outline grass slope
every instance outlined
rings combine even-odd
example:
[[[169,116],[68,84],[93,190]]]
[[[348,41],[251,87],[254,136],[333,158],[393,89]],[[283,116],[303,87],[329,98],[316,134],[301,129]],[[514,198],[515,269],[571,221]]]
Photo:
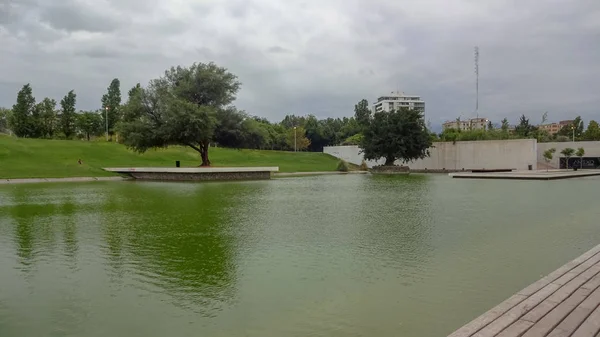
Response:
[[[30,139],[20,139],[0,135],[0,178],[33,178],[103,176],[109,176],[114,174],[103,171],[102,167],[175,167],[175,160],[181,160],[181,166],[195,167],[199,165],[200,160],[199,154],[193,150],[185,147],[172,147],[167,149],[151,150],[143,154],[138,154],[127,149],[123,145],[104,142],[97,142]],[[210,148],[209,155],[213,166],[278,166],[281,172],[299,172],[332,171],[336,169],[337,161],[334,157],[321,153],[245,150],[240,150],[220,148]],[[82,165],[77,164],[78,159],[83,161]]]

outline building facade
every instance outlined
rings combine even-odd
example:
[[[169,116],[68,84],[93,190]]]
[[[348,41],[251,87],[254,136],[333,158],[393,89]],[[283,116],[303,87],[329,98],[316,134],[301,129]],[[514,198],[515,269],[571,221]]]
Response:
[[[489,120],[486,118],[471,118],[473,119],[463,120],[448,121],[443,124],[443,130],[453,129],[458,130],[464,131],[469,130],[481,130],[486,129]]]
[[[572,125],[574,121],[572,120],[564,120],[557,123],[555,123],[540,125],[539,128],[546,131],[551,135],[553,135],[559,132],[563,127],[567,126]]]
[[[381,112],[383,111],[388,112],[402,108],[415,109],[420,109],[424,114],[425,110],[425,103],[420,96],[406,95],[401,92],[392,92],[390,95],[382,96],[378,98],[376,103],[373,104],[372,111],[375,112]]]

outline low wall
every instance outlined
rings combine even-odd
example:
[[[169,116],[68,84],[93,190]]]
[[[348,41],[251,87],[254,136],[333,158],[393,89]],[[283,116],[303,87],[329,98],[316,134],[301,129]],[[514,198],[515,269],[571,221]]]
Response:
[[[556,152],[552,161],[547,165],[551,168],[559,168],[559,158],[563,156],[559,153],[566,148],[572,148],[576,150],[581,147],[583,147],[585,151],[585,157],[600,157],[600,141],[583,141],[581,142],[558,142],[540,143],[537,145],[538,149],[537,158],[538,162],[545,163],[545,161],[543,157],[543,153],[547,150],[551,148],[555,148]]]
[[[262,180],[271,178],[271,172],[225,172],[203,173],[163,173],[141,172],[131,172],[127,173],[124,173],[136,179],[143,180],[179,181],[222,181],[245,180]]]
[[[430,150],[430,157],[405,164],[412,170],[422,171],[443,172],[460,171],[474,169],[509,169],[526,170],[530,164],[535,171],[537,167],[537,142],[533,139],[524,139],[522,140],[507,140],[452,142],[435,142]],[[358,146],[334,146],[325,148],[323,152],[357,165],[361,163],[363,157]],[[367,161],[367,165],[371,167],[382,164],[383,160],[378,161]]]
[[[273,172],[279,171],[278,167],[219,167],[197,168],[164,168],[143,167],[139,168],[104,168],[105,171],[113,172],[142,180],[182,181],[193,181],[242,180],[257,180],[270,179]]]

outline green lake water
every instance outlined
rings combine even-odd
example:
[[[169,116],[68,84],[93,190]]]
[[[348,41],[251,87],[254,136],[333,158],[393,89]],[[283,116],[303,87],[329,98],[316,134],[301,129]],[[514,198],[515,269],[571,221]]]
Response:
[[[0,186],[0,337],[80,336],[174,337],[181,336],[433,336],[444,336],[537,279],[600,243],[599,178],[591,178],[557,181],[458,180],[444,175],[414,175],[407,177],[387,177],[353,175],[279,179],[255,182],[213,183],[105,182]]]

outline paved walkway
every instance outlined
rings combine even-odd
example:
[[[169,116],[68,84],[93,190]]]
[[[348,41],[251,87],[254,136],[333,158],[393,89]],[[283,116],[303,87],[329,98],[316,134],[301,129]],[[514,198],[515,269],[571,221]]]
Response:
[[[38,178],[16,179],[0,179],[0,185],[5,184],[13,184],[34,183],[57,182],[79,182],[102,181],[120,181],[126,179],[122,177],[72,177],[70,178]]]
[[[578,337],[591,336],[600,336],[600,244],[578,258],[570,262],[538,281],[532,284],[453,333],[448,337],[520,337],[547,336],[551,337],[566,336]]]
[[[450,176],[454,178],[488,179],[505,179],[528,180],[552,180],[559,179],[578,178],[592,176],[600,176],[600,170],[585,169],[576,171],[570,170],[550,170],[524,171],[502,172],[478,173],[469,172],[461,173],[451,173]]]
[[[319,171],[317,172],[278,172],[273,174],[273,177],[298,177],[307,176],[330,175],[335,175],[356,174],[366,174],[369,172],[367,171],[350,171],[346,172],[334,171]]]

